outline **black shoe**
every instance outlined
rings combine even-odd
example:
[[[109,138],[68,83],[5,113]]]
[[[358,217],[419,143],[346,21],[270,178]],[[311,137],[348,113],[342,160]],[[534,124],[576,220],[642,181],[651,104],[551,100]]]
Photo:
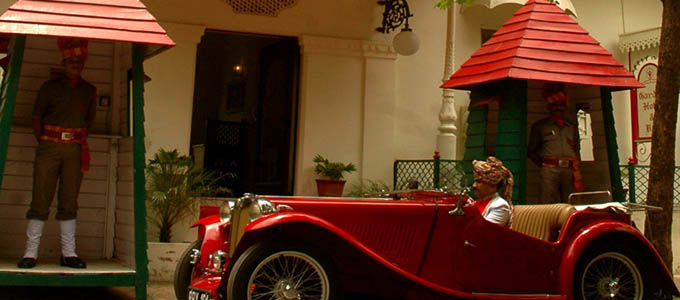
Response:
[[[17,268],[28,269],[32,268],[36,266],[36,260],[35,258],[25,257],[17,264]]]
[[[86,268],[86,263],[78,257],[63,257],[63,255],[60,259],[60,265],[66,267],[82,269]]]

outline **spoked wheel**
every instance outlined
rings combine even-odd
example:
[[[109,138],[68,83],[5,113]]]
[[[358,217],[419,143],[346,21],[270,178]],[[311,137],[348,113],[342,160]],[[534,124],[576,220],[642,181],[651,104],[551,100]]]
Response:
[[[606,252],[600,254],[589,260],[585,266],[575,278],[577,281],[575,293],[576,299],[591,300],[642,300],[644,292],[644,282],[640,271],[635,262],[625,255],[619,252]]]
[[[194,266],[195,265],[191,264],[192,257],[191,257],[194,250],[200,250],[203,239],[198,239],[191,244],[184,252],[181,256],[175,270],[174,279],[174,286],[175,294],[178,300],[187,300],[188,296],[188,288],[194,276]]]
[[[325,255],[302,246],[287,246],[269,243],[254,246],[239,257],[230,276],[227,291],[233,295],[234,299],[261,300],[269,299],[284,300],[320,300],[337,299],[332,296],[338,294],[339,290],[333,269],[333,264]]]
[[[282,251],[273,254],[266,258],[256,267],[249,280],[248,286],[251,286],[248,300],[265,299],[287,299],[313,299],[315,300],[328,299],[329,289],[330,284],[326,273],[320,263],[310,256],[304,253],[295,251]]]

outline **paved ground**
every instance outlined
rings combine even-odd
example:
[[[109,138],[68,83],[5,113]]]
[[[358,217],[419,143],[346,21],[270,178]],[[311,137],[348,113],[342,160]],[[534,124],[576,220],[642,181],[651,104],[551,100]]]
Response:
[[[100,300],[135,300],[135,291],[134,287],[35,287],[25,287],[13,286],[11,287],[3,287],[0,296],[0,300]],[[147,286],[147,290],[148,300],[170,300],[175,298],[173,287],[171,283],[166,283],[150,282]]]
[[[0,294],[0,300],[90,300],[94,299],[101,300],[134,300],[135,290],[131,287],[115,287],[111,288],[89,287],[70,288],[66,287],[3,287],[2,291]],[[147,287],[148,300],[170,300],[175,298],[173,287],[171,283],[165,282],[150,282]],[[680,286],[680,275],[675,275],[676,286]]]

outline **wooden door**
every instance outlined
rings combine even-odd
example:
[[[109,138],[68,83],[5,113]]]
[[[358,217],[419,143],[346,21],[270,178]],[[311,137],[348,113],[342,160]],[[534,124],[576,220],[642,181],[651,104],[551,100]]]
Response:
[[[293,191],[293,176],[297,98],[299,47],[293,40],[285,40],[262,49],[261,57],[261,66],[258,103],[257,107],[258,111],[256,123],[257,129],[255,172],[254,190],[258,193],[291,195]]]

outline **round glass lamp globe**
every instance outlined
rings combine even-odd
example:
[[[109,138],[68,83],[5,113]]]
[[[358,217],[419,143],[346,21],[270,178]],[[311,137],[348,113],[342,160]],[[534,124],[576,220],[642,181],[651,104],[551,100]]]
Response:
[[[401,55],[408,56],[413,54],[417,52],[419,48],[420,42],[419,38],[414,32],[410,30],[403,30],[394,37],[393,42],[393,46],[396,52]]]

